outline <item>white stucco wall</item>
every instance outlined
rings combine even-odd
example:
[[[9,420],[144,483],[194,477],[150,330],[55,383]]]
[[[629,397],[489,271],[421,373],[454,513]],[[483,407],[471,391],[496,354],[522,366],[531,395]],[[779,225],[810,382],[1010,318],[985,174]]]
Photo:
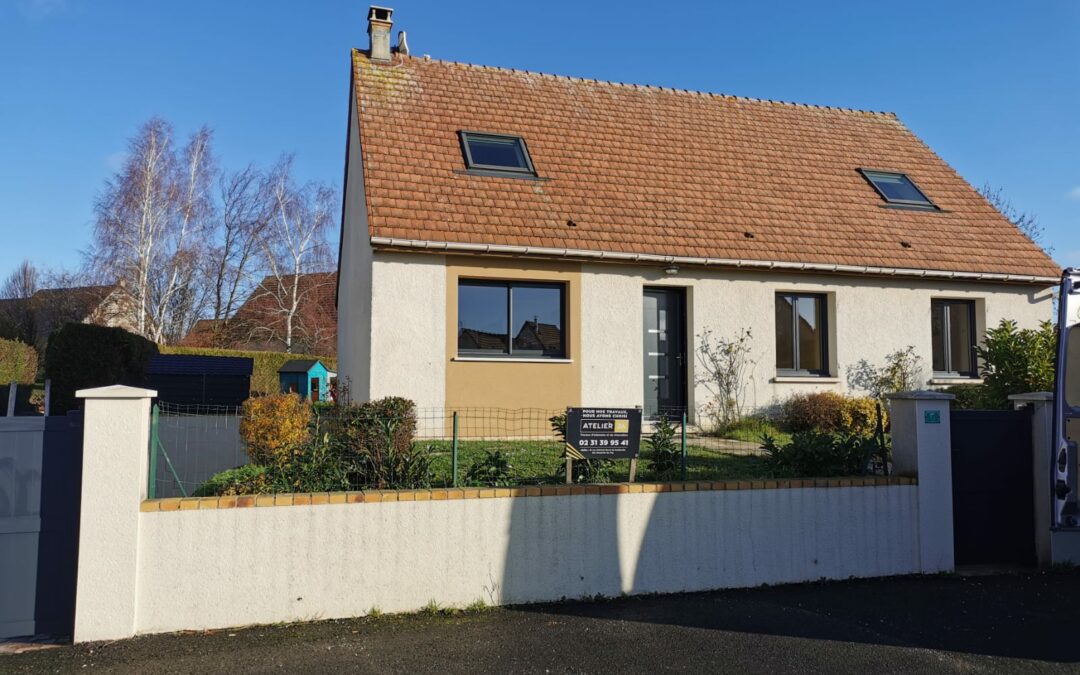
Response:
[[[401,396],[414,400],[418,408],[440,408],[444,406],[446,379],[446,272],[444,256],[389,253],[375,254],[373,264],[371,318],[372,358],[370,368],[370,397]]]
[[[895,486],[509,498],[181,511],[141,513],[136,633],[215,628],[247,624],[357,616],[374,609],[393,612],[417,610],[434,600],[441,606],[464,606],[479,600],[492,605],[629,593],[671,592],[919,572],[916,486]]]
[[[931,299],[936,298],[975,299],[978,333],[1006,318],[1013,318],[1023,327],[1033,327],[1051,315],[1051,292],[1019,286],[899,279],[686,269],[671,277],[657,268],[603,264],[584,265],[582,275],[582,400],[590,405],[642,405],[642,293],[644,286],[670,286],[687,288],[688,340],[688,382],[695,382],[702,370],[695,357],[700,333],[708,326],[718,336],[733,338],[745,327],[753,331],[755,366],[749,379],[745,404],[751,407],[767,405],[795,393],[823,389],[846,390],[847,368],[862,359],[879,366],[887,354],[911,345],[924,360],[928,378],[931,364]],[[776,382],[774,297],[780,291],[824,293],[830,296],[830,351],[834,377],[811,383]],[[691,390],[691,403],[700,408],[710,398],[704,386],[698,385]]]

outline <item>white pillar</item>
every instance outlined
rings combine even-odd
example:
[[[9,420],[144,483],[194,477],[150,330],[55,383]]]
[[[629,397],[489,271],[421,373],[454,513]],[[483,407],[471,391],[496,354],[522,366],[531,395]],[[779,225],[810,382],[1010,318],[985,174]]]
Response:
[[[1054,395],[1050,392],[1035,392],[1008,396],[1017,408],[1027,405],[1032,406],[1032,437],[1033,461],[1035,540],[1037,558],[1041,567],[1052,563],[1051,534],[1052,512],[1054,508],[1053,487],[1057,478],[1054,466],[1053,433]]]
[[[75,643],[131,637],[135,632],[135,619],[140,503],[147,495],[150,402],[156,391],[116,385],[78,391],[75,396],[85,400],[83,439],[83,464],[74,639]]]
[[[893,471],[900,476],[918,476],[918,489],[920,565],[923,574],[954,570],[954,555],[950,406],[953,395],[927,391],[913,391],[888,395],[891,402],[891,421],[893,448]]]

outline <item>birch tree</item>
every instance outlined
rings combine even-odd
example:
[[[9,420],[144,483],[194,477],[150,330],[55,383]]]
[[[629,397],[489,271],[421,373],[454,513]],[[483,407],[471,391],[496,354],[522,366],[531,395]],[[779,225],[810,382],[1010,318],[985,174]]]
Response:
[[[250,165],[244,169],[221,175],[218,184],[220,215],[218,222],[217,244],[209,250],[207,258],[208,276],[211,281],[212,319],[223,320],[231,317],[239,304],[253,289],[252,277],[260,263],[260,243],[273,210],[265,174]]]
[[[332,259],[328,236],[338,208],[337,192],[329,186],[313,183],[297,186],[292,176],[292,156],[286,156],[270,173],[266,183],[272,206],[271,216],[259,240],[262,257],[267,273],[258,290],[263,302],[270,306],[276,320],[266,322],[256,330],[274,333],[266,336],[280,341],[287,352],[294,352],[302,328],[301,322],[305,300],[319,289],[301,281],[303,275],[326,271],[331,267]]]
[[[145,337],[160,342],[175,340],[184,335],[201,310],[201,295],[198,260],[212,211],[209,189],[214,171],[210,146],[212,133],[205,127],[194,134],[184,148],[177,151],[171,124],[155,117],[143,125],[129,144],[129,154],[124,166],[109,180],[96,206],[97,216],[90,259],[99,272],[124,282],[133,300],[136,331]]]

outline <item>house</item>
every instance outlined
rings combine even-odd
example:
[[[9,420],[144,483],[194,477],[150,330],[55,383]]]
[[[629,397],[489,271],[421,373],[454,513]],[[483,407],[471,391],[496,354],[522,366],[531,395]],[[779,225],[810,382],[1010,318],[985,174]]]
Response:
[[[892,114],[584,79],[442,61],[389,49],[392,10],[373,7],[369,18],[370,50],[353,52],[338,293],[340,373],[357,399],[397,394],[433,408],[490,407],[559,409],[569,405],[643,406],[647,415],[684,409],[695,422],[711,402],[700,351],[705,332],[730,339],[748,330],[752,338],[745,404],[760,407],[799,392],[846,390],[848,369],[862,360],[879,365],[889,353],[912,345],[933,371],[933,385],[978,381],[974,347],[986,328],[1008,317],[1027,327],[1049,317],[1058,266]]]
[[[0,337],[16,338],[35,345],[42,351],[50,334],[65,323],[84,323],[123,328],[133,332],[137,326],[137,308],[134,300],[121,281],[113,284],[60,288],[40,289],[29,297],[0,300]]]
[[[310,353],[332,356],[337,352],[337,310],[334,297],[337,281],[336,272],[278,276],[267,275],[255,288],[244,302],[228,320],[200,319],[179,344],[191,347],[210,347],[235,350]]]
[[[160,401],[183,405],[239,406],[249,397],[253,363],[252,358],[191,355],[162,354],[151,357],[144,380],[144,387],[157,391],[157,397]]]
[[[308,359],[294,359],[285,362],[278,371],[282,393],[295,393],[314,402],[330,400],[330,381],[334,375],[321,361]]]

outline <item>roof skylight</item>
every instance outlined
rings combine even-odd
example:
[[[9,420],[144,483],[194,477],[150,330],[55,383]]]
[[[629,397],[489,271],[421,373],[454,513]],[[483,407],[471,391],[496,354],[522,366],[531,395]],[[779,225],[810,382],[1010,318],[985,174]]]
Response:
[[[905,173],[860,169],[860,171],[887,203],[904,205],[925,206],[935,206]]]
[[[480,171],[505,172],[536,175],[523,139],[519,136],[462,131],[460,135],[467,169]]]

